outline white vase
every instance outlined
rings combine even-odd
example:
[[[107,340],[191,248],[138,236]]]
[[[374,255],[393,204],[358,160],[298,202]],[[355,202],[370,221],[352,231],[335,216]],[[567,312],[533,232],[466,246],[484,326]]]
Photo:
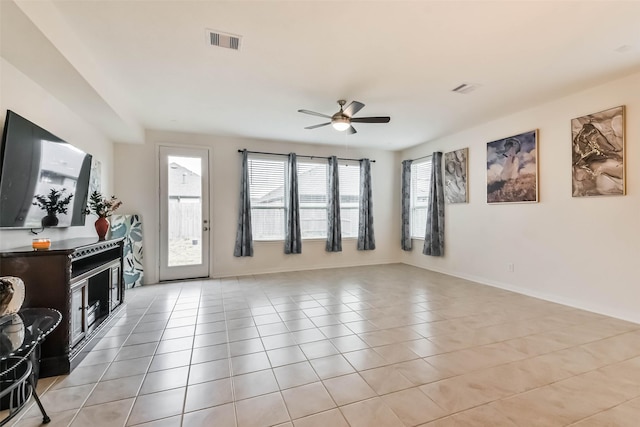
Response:
[[[24,324],[19,314],[5,315],[0,322],[2,325],[3,332],[2,337],[3,341],[0,345],[3,351],[7,351],[12,352],[20,348],[24,340],[25,334],[25,329]]]
[[[7,276],[5,277],[0,277],[0,316],[8,315],[17,313],[21,308],[25,298],[25,288],[24,283],[20,278],[16,277]]]

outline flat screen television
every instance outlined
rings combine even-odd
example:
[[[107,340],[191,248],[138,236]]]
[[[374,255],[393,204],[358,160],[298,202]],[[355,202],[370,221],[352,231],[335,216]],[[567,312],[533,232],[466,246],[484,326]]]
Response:
[[[34,204],[37,195],[47,196],[52,189],[63,192],[63,197],[73,195],[68,205],[66,214],[57,213],[57,221],[45,221],[45,225],[59,227],[79,226],[84,225],[92,157],[88,154],[59,138],[12,111],[8,110],[4,126],[4,131],[0,151],[0,228],[16,228],[25,229],[42,227],[47,212]]]

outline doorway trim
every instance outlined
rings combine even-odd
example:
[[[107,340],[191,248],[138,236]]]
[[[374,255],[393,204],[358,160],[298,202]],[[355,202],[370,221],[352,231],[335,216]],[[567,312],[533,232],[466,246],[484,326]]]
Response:
[[[156,148],[156,167],[157,191],[158,221],[157,272],[158,282],[163,282],[179,280],[189,280],[210,277],[212,269],[211,262],[212,235],[211,224],[211,188],[210,184],[211,166],[211,147],[164,143],[157,143]],[[200,225],[202,230],[202,263],[192,266],[183,266],[171,267],[167,266],[168,254],[163,252],[168,250],[168,207],[162,205],[166,201],[168,206],[168,196],[162,191],[168,191],[167,182],[163,182],[164,175],[163,168],[168,166],[166,156],[197,156],[202,158],[201,192],[202,198],[202,221]]]

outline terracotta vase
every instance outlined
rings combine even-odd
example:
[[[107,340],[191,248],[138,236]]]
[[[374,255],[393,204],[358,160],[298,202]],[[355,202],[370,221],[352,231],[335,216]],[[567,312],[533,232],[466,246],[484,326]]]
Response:
[[[104,217],[100,217],[96,220],[95,224],[95,228],[99,238],[99,242],[105,240],[105,237],[109,229],[109,221]]]

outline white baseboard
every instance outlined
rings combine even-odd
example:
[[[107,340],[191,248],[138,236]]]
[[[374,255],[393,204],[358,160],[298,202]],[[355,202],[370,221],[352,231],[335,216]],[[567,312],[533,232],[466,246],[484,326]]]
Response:
[[[434,268],[429,268],[409,262],[391,259],[361,263],[354,263],[336,266],[336,265],[317,267],[319,266],[298,266],[287,268],[278,267],[256,271],[248,271],[240,273],[236,272],[220,272],[210,277],[214,279],[219,279],[231,277],[243,277],[262,274],[266,274],[283,273],[301,271],[309,271],[340,268],[349,268],[376,265],[401,264],[409,265],[414,267],[447,275],[471,281],[479,284],[493,287],[540,299],[604,315],[631,322],[640,324],[640,312],[635,311],[631,312],[596,303],[571,299],[561,296],[537,291],[532,289],[521,287],[511,284],[488,279],[484,277],[472,275],[460,272]]]
[[[274,268],[261,269],[258,271],[248,271],[240,273],[236,272],[219,272],[211,276],[211,278],[218,279],[232,277],[240,277],[263,274],[285,273],[289,272],[308,271],[343,268],[349,268],[365,266],[395,264],[400,264],[401,262],[396,259],[392,260],[380,260],[362,263],[363,262],[340,265],[321,266],[321,267],[311,265],[309,266],[298,266],[287,268],[278,267]]]
[[[451,271],[434,268],[428,268],[415,264],[403,261],[402,263],[426,270],[435,272],[471,281],[480,284],[510,291],[520,294],[560,304],[567,306],[592,312],[631,322],[640,324],[640,312],[631,312],[591,302],[579,301],[556,295],[525,288],[510,284],[491,280],[483,277],[471,275],[455,271]]]

